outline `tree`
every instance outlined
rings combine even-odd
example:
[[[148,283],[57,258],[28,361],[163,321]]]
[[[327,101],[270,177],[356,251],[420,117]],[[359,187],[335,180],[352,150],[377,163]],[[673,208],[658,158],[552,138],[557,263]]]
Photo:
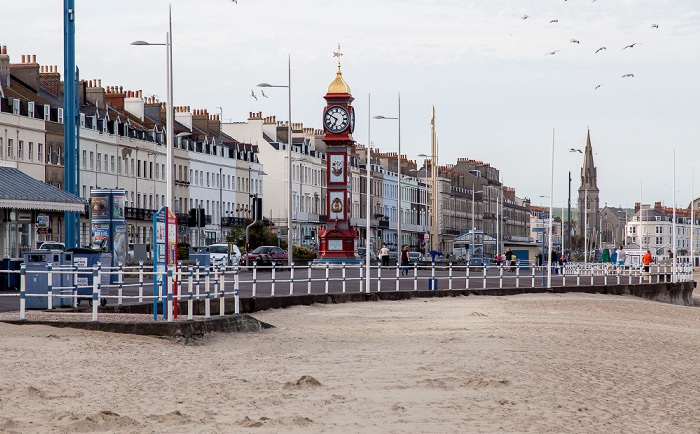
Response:
[[[278,237],[261,221],[257,221],[249,230],[249,236],[250,250],[252,250],[259,246],[266,245],[278,245]],[[242,252],[245,251],[246,236],[246,232],[245,228],[254,221],[251,219],[246,219],[244,222],[244,227],[232,227],[225,241],[236,244],[240,248]],[[282,248],[286,250],[286,242],[282,242]]]

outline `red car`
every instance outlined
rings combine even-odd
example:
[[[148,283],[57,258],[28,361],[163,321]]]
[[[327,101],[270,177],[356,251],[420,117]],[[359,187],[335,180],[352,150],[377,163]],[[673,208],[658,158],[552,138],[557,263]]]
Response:
[[[243,266],[252,266],[254,261],[259,266],[268,266],[275,262],[280,265],[288,260],[288,255],[286,251],[276,246],[259,246],[251,252],[241,257],[240,264]]]

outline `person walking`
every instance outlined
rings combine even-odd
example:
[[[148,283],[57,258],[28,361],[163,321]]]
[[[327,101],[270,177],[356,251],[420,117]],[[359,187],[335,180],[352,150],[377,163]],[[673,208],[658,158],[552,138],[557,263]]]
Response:
[[[401,270],[402,275],[408,275],[409,265],[410,265],[409,254],[409,247],[406,245],[404,245],[401,251],[401,255],[400,257],[402,268],[403,266],[402,271]]]
[[[381,263],[383,267],[385,267],[389,266],[390,254],[386,244],[384,244],[380,251],[379,255],[381,259]]]
[[[650,266],[650,265],[652,261],[652,256],[649,249],[643,257],[642,260],[644,268],[643,270],[644,272],[644,281],[649,280]]]
[[[514,266],[513,260],[514,254],[510,248],[509,247],[505,255],[506,264],[508,271],[513,271],[513,264]]]
[[[617,273],[620,274],[624,271],[625,262],[626,256],[624,252],[622,244],[616,251],[616,257]]]

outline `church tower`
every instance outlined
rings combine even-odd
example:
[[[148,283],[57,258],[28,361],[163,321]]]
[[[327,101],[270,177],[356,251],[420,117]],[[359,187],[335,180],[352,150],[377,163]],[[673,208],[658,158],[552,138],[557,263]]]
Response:
[[[597,170],[594,163],[590,135],[590,131],[588,131],[586,146],[584,152],[584,161],[581,170],[581,182],[578,191],[579,195],[577,213],[577,234],[584,236],[584,227],[587,233],[589,246],[597,245],[597,241],[599,232],[599,190],[597,186]]]

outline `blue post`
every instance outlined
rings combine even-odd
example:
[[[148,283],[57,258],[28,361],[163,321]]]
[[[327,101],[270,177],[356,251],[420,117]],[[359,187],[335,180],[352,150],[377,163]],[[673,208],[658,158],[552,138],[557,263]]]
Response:
[[[64,187],[67,192],[78,195],[76,167],[76,144],[75,140],[76,130],[76,97],[75,86],[76,82],[75,51],[75,0],[64,0]],[[76,225],[77,221],[75,212],[64,212],[65,226],[65,240],[66,248],[76,248]]]

